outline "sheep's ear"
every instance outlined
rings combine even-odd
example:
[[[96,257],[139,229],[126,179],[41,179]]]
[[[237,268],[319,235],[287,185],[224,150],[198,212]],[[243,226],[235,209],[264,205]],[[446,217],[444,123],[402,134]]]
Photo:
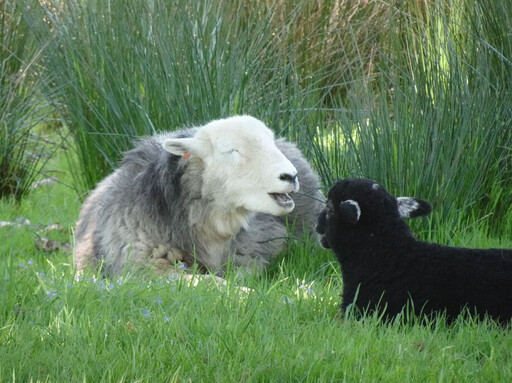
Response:
[[[405,219],[428,215],[432,209],[430,204],[426,201],[419,199],[411,197],[397,197],[398,207],[400,217]]]
[[[338,208],[338,212],[341,218],[347,223],[352,224],[356,224],[360,218],[361,212],[359,205],[356,201],[350,200],[345,201],[341,202]]]
[[[199,139],[192,137],[188,138],[184,138],[166,139],[162,145],[164,149],[172,154],[180,156],[187,158],[191,155],[197,156],[203,158],[207,155],[207,147],[204,140]]]

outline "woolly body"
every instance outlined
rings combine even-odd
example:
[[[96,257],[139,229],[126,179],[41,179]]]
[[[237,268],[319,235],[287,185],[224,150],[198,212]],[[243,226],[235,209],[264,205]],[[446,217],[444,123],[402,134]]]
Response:
[[[126,153],[119,168],[99,183],[83,204],[75,234],[75,263],[78,269],[98,265],[101,260],[106,273],[120,273],[127,267],[137,268],[149,266],[162,271],[179,261],[189,265],[195,262],[207,269],[222,274],[222,268],[231,256],[235,264],[246,266],[248,270],[264,267],[284,246],[287,234],[286,219],[295,222],[298,230],[310,231],[324,203],[318,178],[295,145],[283,140],[274,140],[273,132],[260,121],[250,116],[239,116],[211,122],[204,126],[143,138],[134,149]],[[302,185],[301,192],[293,194],[293,202],[287,193],[298,191],[297,172]]]
[[[395,198],[376,182],[364,179],[346,179],[340,181],[329,191],[327,205],[319,216],[317,230],[322,236],[322,245],[334,251],[341,266],[343,282],[342,310],[346,311],[349,305],[353,304],[361,311],[385,310],[385,317],[390,318],[401,312],[406,305],[417,315],[429,315],[444,312],[449,322],[454,319],[467,308],[471,314],[477,313],[481,318],[486,314],[499,321],[506,322],[512,318],[512,249],[475,249],[452,247],[420,241],[415,239],[404,219],[428,214],[431,209],[427,202],[416,198],[404,197]],[[359,209],[353,208],[355,202]]]

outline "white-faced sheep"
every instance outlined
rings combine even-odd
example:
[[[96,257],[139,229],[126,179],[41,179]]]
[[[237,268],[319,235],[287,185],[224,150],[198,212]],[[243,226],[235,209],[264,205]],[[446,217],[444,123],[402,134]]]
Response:
[[[78,270],[101,263],[106,273],[120,273],[127,267],[151,267],[156,270],[164,270],[179,261],[187,265],[197,262],[203,268],[221,274],[228,259],[250,270],[263,267],[284,248],[287,233],[286,220],[294,224],[299,231],[313,231],[317,215],[323,207],[324,200],[318,178],[295,145],[282,139],[275,141],[273,132],[260,121],[250,116],[238,116],[211,122],[203,126],[144,138],[131,150],[126,153],[120,167],[98,184],[83,204],[75,234],[75,263]],[[302,186],[299,194],[299,177]]]
[[[319,216],[317,230],[322,236],[321,240],[324,247],[333,249],[341,266],[343,283],[342,308],[344,313],[351,304],[355,312],[376,311],[387,319],[394,317],[406,307],[420,317],[424,315],[431,317],[439,313],[445,313],[448,322],[452,321],[461,313],[466,311],[482,318],[486,315],[501,322],[508,322],[512,317],[512,250],[496,249],[475,249],[452,247],[420,241],[414,238],[404,219],[430,214],[431,208],[426,201],[409,197],[396,198],[376,182],[365,179],[345,179],[338,182],[329,192],[326,207]]]

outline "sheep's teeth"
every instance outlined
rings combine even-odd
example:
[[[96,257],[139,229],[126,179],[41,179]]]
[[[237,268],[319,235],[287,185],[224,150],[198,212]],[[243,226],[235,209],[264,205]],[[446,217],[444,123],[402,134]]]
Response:
[[[289,206],[294,203],[290,196],[286,193],[269,193],[270,195],[279,205],[284,207]]]

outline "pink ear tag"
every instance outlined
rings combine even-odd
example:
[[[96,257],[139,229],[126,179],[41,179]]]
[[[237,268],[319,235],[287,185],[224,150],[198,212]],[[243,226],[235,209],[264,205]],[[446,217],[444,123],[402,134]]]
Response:
[[[185,159],[189,159],[190,158],[190,154],[189,152],[185,152],[183,155],[184,160]]]

